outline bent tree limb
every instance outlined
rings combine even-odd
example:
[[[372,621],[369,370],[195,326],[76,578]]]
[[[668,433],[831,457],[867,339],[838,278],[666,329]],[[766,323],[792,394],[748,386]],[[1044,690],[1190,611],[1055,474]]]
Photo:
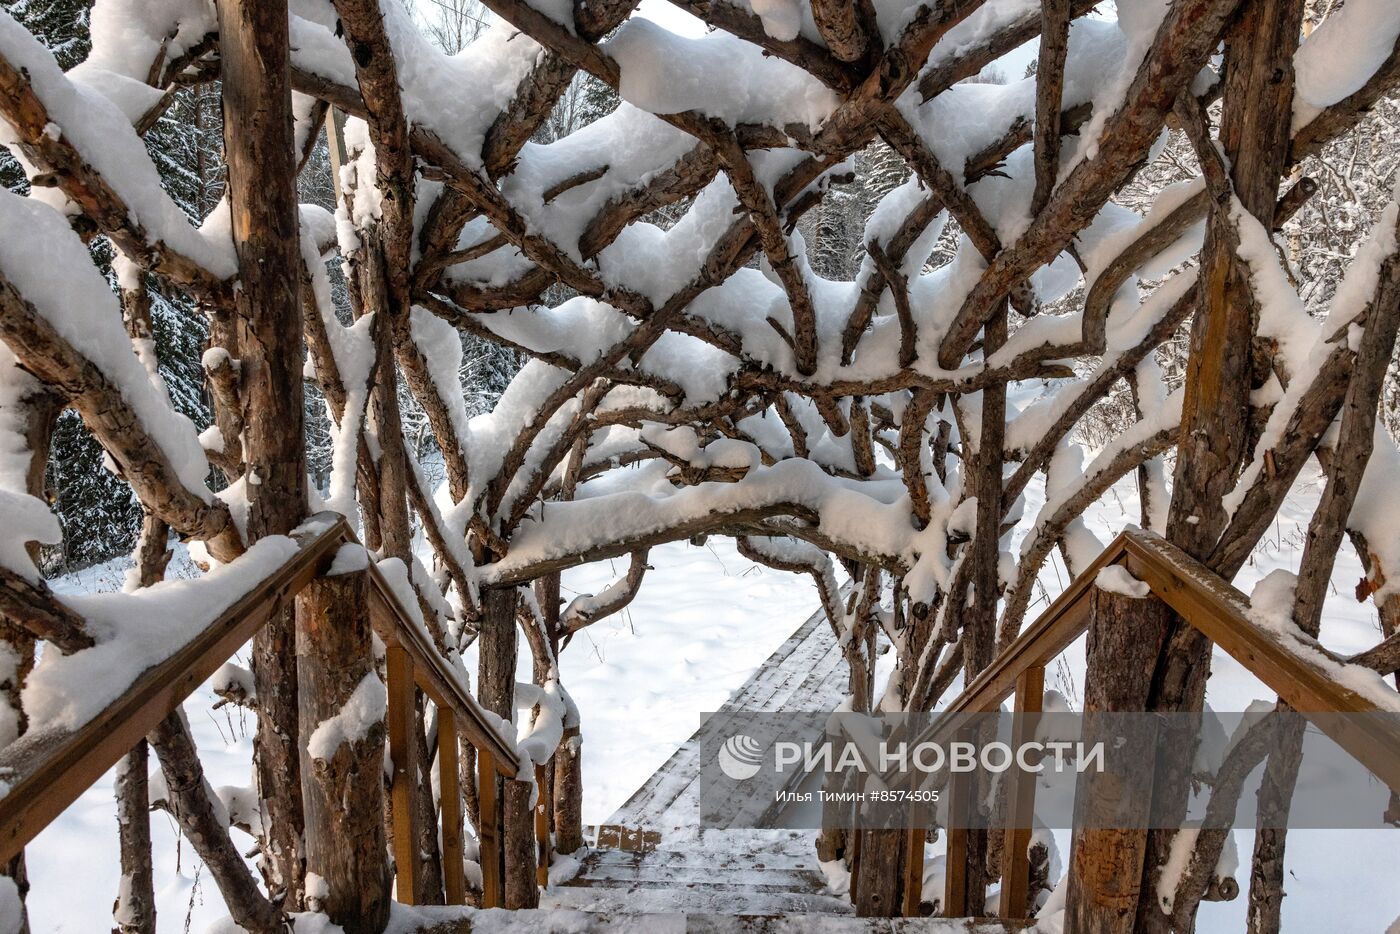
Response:
[[[220,813],[222,809],[207,781],[182,710],[171,713],[149,736],[148,740],[159,758],[168,793],[168,805],[179,828],[210,870],[233,920],[251,934],[282,934],[282,913],[261,891],[242,856],[234,846]]]

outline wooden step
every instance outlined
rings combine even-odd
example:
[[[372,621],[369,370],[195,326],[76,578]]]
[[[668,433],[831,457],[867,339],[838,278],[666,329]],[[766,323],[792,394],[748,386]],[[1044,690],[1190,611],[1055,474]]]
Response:
[[[900,918],[858,918],[852,915],[801,912],[733,915],[710,912],[681,912],[662,909],[651,913],[595,911],[584,908],[585,914],[569,917],[566,928],[558,915],[551,914],[549,908],[510,912],[510,930],[547,931],[567,929],[574,934],[789,934],[817,930],[825,934],[1005,934],[1029,929],[1033,922],[990,919]],[[393,930],[411,934],[472,934],[482,928],[478,909],[397,906]],[[579,906],[551,905],[550,908]]]
[[[703,849],[703,843],[697,843],[696,848],[663,849],[643,854],[614,850],[595,850],[583,857],[581,873],[586,873],[593,867],[624,867],[644,864],[702,871],[739,866],[786,871],[820,871],[814,850],[807,844],[799,850],[757,849],[750,851],[727,849],[716,851]]]
[[[615,885],[563,886],[548,890],[542,897],[551,907],[570,908],[585,911],[605,911],[615,914],[621,909],[639,913],[666,912],[759,915],[780,915],[796,913],[818,913],[825,916],[850,914],[853,910],[848,901],[841,897],[806,893],[761,890],[752,887],[720,885],[710,886],[698,885],[676,887],[621,883]]]

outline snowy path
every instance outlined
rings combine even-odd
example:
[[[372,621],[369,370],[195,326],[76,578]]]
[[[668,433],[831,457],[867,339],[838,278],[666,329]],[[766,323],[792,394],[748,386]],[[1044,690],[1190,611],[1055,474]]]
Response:
[[[698,831],[698,757],[712,733],[723,729],[733,712],[760,710],[830,711],[841,701],[847,687],[847,667],[824,613],[819,608],[763,662],[750,678],[607,820],[608,824],[657,830],[662,834],[658,849],[641,854],[602,848],[587,853],[576,878],[543,894],[550,905],[594,911],[679,912],[690,914],[757,915],[812,913],[850,915],[850,902],[830,892],[815,856],[812,831]]]
[[[824,612],[819,608],[760,666],[751,678],[712,716],[608,819],[607,824],[658,830],[667,838],[678,832],[690,836],[698,823],[696,791],[700,771],[697,759],[708,738],[724,729],[730,715],[738,711],[826,711],[836,708],[846,691],[848,670]]]

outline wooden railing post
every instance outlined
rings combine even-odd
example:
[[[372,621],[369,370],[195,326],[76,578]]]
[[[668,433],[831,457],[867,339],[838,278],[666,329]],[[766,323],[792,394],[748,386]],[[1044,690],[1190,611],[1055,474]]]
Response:
[[[416,872],[418,832],[414,793],[417,766],[415,752],[416,747],[415,686],[412,658],[401,645],[389,645],[386,650],[386,665],[388,676],[388,731],[392,769],[391,810],[398,900],[405,904],[417,904]]]
[[[1036,773],[1015,770],[1009,785],[1006,814],[1005,844],[1002,853],[1002,882],[999,915],[1004,918],[1021,918],[1031,914],[1030,867],[1028,852],[1033,827]],[[1045,668],[1036,664],[1025,670],[1017,680],[1014,714],[1012,749],[1019,749],[1034,739],[1038,717],[1043,705]]]
[[[968,845],[967,810],[970,800],[970,772],[950,772],[947,787],[948,794],[947,811],[948,819],[945,864],[945,884],[943,912],[946,918],[966,917],[968,901]]]
[[[500,828],[500,816],[497,793],[498,779],[494,757],[490,751],[479,747],[476,751],[479,817],[478,834],[480,869],[482,874],[482,908],[504,907],[504,890]]]
[[[441,835],[446,903],[450,905],[466,904],[466,890],[464,861],[462,799],[459,781],[459,740],[455,714],[450,708],[438,707],[438,758],[440,778]]]
[[[849,898],[853,904],[857,901],[861,859],[861,845],[862,835],[859,830],[852,827],[847,834],[848,845],[850,849],[849,870],[850,874],[849,891]]]
[[[924,863],[924,849],[926,838],[926,828],[922,826],[915,826],[906,829],[904,842],[905,848],[903,870],[904,874],[902,915],[906,917],[918,917],[922,915],[921,909]]]

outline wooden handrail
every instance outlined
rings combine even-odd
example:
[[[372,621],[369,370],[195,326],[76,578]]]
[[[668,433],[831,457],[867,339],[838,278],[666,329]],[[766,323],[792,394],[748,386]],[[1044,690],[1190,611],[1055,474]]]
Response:
[[[0,861],[8,861],[175,709],[241,647],[294,595],[322,572],[350,531],[339,518],[314,536],[305,538],[295,555],[216,618],[185,645],[138,676],[129,688],[91,719],[75,729],[34,728],[0,751],[0,771],[10,787],[0,800]]]
[[[144,670],[118,698],[76,729],[36,727],[0,751],[0,773],[9,789],[0,799],[0,861],[8,861],[173,711],[260,629],[291,598],[326,571],[340,546],[357,542],[346,522],[338,515],[322,514],[307,521],[296,553],[166,659]],[[451,711],[461,737],[485,753],[478,758],[503,776],[515,777],[519,761],[421,627],[414,623],[379,570],[371,564],[371,622],[385,643],[401,649],[410,661],[417,682],[440,709]]]
[[[1376,705],[1339,681],[1327,670],[1327,664],[1345,665],[1345,660],[1315,644],[1301,651],[1302,643],[1259,625],[1249,617],[1249,598],[1177,547],[1151,532],[1133,528],[1121,532],[1095,561],[1076,577],[1067,589],[940,714],[939,725],[924,738],[936,740],[954,729],[950,714],[991,712],[1013,693],[1018,679],[1032,667],[1044,667],[1087,630],[1090,618],[1090,600],[1098,573],[1107,566],[1119,563],[1192,626],[1198,629],[1303,715],[1377,711]],[[1391,787],[1400,790],[1400,731],[1386,718],[1360,718],[1369,725],[1363,737],[1340,727],[1334,717],[1315,724]]]
[[[507,745],[487,718],[486,714],[457,673],[438,650],[425,630],[414,622],[403,607],[380,570],[372,564],[369,569],[371,625],[386,646],[401,646],[412,660],[415,682],[439,708],[452,710],[456,716],[458,730],[472,745],[489,751],[499,774],[512,779],[518,773],[519,765],[513,747]]]
[[[1331,668],[1347,663],[1312,640],[1263,627],[1249,617],[1249,598],[1207,567],[1156,534],[1131,527],[1119,534],[1055,601],[976,677],[914,742],[943,742],[955,733],[968,715],[995,711],[1015,691],[1018,711],[1038,711],[1040,698],[1021,698],[1020,693],[1043,689],[1044,667],[1087,631],[1091,618],[1093,590],[1100,571],[1117,563],[1148,586],[1151,593],[1222,649],[1390,787],[1400,793],[1400,726],[1393,717],[1340,718],[1327,714],[1377,712],[1376,704],[1339,681]],[[1024,833],[1010,828],[1003,863],[1003,889],[1022,897],[1027,863]],[[918,914],[923,846],[910,846],[906,862],[905,913]],[[966,892],[957,891],[961,876],[948,857],[944,909],[952,917],[959,913]],[[1034,784],[1013,792],[1017,813],[1024,815],[1032,808]],[[1002,901],[1003,917],[1019,912],[1015,896]],[[949,854],[958,849],[955,837],[965,838],[966,830],[949,829]],[[956,806],[954,788],[948,804],[950,815]],[[922,831],[915,828],[910,838],[921,837]]]

